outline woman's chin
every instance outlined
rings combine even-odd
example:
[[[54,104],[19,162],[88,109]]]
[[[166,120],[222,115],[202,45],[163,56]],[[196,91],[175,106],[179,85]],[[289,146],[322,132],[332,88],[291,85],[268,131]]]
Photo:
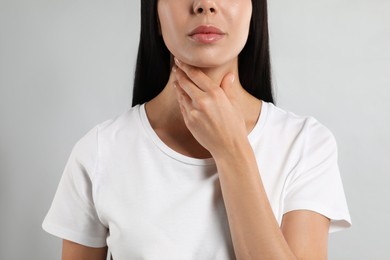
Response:
[[[175,57],[182,61],[184,63],[195,67],[202,68],[210,68],[208,69],[224,66],[233,62],[234,62],[234,57],[229,59],[230,58],[227,58],[222,55],[213,55],[210,53],[207,54],[203,53],[193,54],[189,55],[183,54],[185,55],[180,55],[178,52],[177,55],[172,54],[172,60],[174,56]],[[224,57],[223,59],[220,57]]]
[[[215,68],[223,66],[227,62],[218,61],[214,60],[209,58],[210,59],[199,60],[201,59],[192,60],[194,59],[183,59],[182,61],[185,63],[195,67],[202,68]]]

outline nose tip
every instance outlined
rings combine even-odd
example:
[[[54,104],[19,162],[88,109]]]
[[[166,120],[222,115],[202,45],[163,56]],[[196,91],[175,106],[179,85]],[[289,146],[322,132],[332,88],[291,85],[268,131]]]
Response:
[[[194,4],[193,9],[195,14],[213,14],[217,12],[217,9],[215,4],[214,1],[206,0],[198,0],[200,1],[195,1]]]
[[[195,11],[196,14],[209,13],[207,12],[211,13],[215,13],[216,12],[215,8],[211,7],[207,8],[202,7],[198,7]]]

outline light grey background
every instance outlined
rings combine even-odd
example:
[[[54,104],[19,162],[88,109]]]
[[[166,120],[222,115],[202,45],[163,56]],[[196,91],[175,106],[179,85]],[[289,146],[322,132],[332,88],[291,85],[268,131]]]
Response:
[[[62,241],[41,230],[41,224],[52,200],[67,159],[75,142],[95,125],[122,112],[130,107],[132,85],[139,34],[139,1],[65,0],[0,0],[0,231],[0,259],[60,259]],[[336,0],[308,1],[269,0],[273,74],[278,106],[299,114],[312,115],[332,130],[338,142],[340,167],[354,227],[349,230],[330,235],[330,259],[390,259],[389,223],[390,215],[390,156],[390,103],[388,99],[390,92],[390,0]]]

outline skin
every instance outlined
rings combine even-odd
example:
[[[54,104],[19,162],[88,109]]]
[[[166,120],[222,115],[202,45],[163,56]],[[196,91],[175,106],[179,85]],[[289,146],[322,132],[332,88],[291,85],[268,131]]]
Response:
[[[221,1],[192,1],[158,0],[158,7],[159,23],[161,27],[162,36],[167,47],[173,55],[185,63],[201,69],[218,87],[228,72],[232,73],[236,79],[230,87],[228,94],[235,106],[241,113],[245,121],[248,134],[252,130],[258,118],[261,107],[261,101],[248,94],[241,85],[238,75],[238,54],[244,47],[248,36],[252,7],[251,0],[226,0],[222,6]],[[173,83],[176,79],[174,74],[171,74],[164,90],[155,98],[146,104],[146,108],[151,125],[162,140],[176,151],[189,156],[200,158],[207,158],[211,157],[209,150],[200,145],[186,125],[177,100]],[[226,33],[225,37],[216,43],[205,45],[194,42],[188,35],[195,28],[202,24],[213,25]],[[199,8],[203,8],[204,13],[199,13]],[[204,8],[205,2],[209,8]],[[214,12],[208,11],[214,7]]]
[[[99,248],[88,247],[83,245],[66,240],[63,240],[63,244],[62,257],[63,260],[106,260],[108,248],[107,247]]]
[[[248,133],[252,130],[260,114],[262,102],[245,91],[240,82],[238,72],[238,55],[244,46],[247,39],[252,11],[251,0],[158,0],[159,23],[164,41],[171,53],[178,61],[171,72],[169,80],[161,93],[145,105],[149,121],[161,140],[177,152],[196,158],[206,158],[213,157],[216,163],[235,253],[237,259],[327,259],[327,245],[329,225],[329,219],[322,215],[308,210],[295,210],[285,214],[280,227],[275,219],[264,189],[254,153],[247,138]],[[107,247],[95,249],[64,240],[63,249],[63,259],[106,259]],[[212,44],[199,44],[188,37],[189,32],[201,24],[212,24],[226,33],[224,38]]]
[[[207,11],[207,15],[199,13],[199,8],[204,8],[205,1],[181,0],[159,0],[158,5],[159,23],[161,28],[162,36],[167,47],[172,54],[180,60],[188,64],[206,69],[213,68],[210,72],[216,72],[216,68],[222,69],[221,65],[227,66],[231,69],[235,68],[233,61],[237,59],[237,55],[244,47],[248,37],[250,21],[252,10],[251,0],[225,0],[222,5],[213,1],[208,1],[208,6],[214,8],[214,12],[204,10],[204,14]],[[210,44],[206,46],[203,44],[195,43],[188,35],[191,31],[201,24],[213,25],[218,28],[226,34],[225,38],[219,41],[215,44]]]

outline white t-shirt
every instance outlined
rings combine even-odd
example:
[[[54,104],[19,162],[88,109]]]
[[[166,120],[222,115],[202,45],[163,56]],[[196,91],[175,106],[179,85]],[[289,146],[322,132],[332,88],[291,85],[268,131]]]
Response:
[[[226,260],[235,258],[229,227],[214,158],[202,159],[192,158],[179,153],[170,148],[160,139],[151,126],[147,117],[144,104],[131,108],[119,115],[97,125],[81,138],[74,146],[67,163],[50,209],[42,225],[44,230],[61,238],[92,247],[108,246],[114,260],[142,259],[177,260]],[[337,145],[331,132],[312,117],[299,116],[276,107],[271,103],[263,102],[262,110],[258,121],[248,137],[256,156],[262,180],[275,216],[280,226],[283,213],[294,210],[303,209],[315,211],[331,219],[330,233],[349,227],[351,223],[337,161]]]

